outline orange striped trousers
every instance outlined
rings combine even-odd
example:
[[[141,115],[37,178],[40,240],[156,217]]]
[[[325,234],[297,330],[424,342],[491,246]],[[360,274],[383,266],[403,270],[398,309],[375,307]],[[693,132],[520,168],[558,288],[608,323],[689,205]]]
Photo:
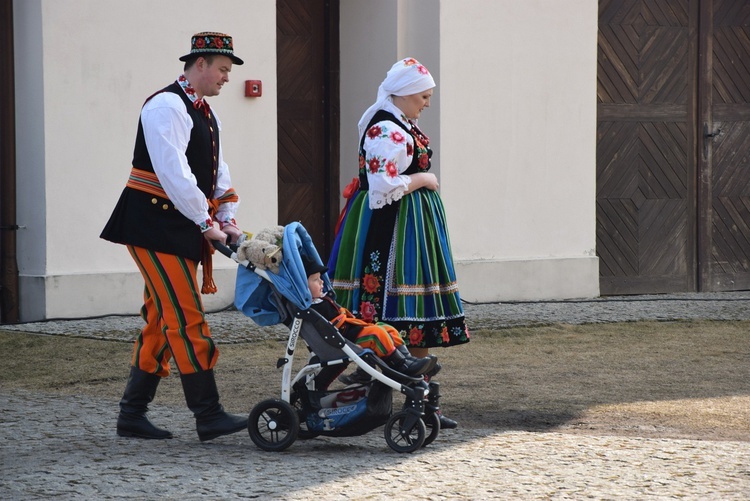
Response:
[[[351,333],[356,332],[356,336],[353,341],[361,347],[371,349],[378,357],[382,358],[393,353],[393,351],[404,343],[398,331],[389,324],[381,323],[374,324],[354,317],[348,310],[339,305],[335,305],[339,308],[339,315],[329,321],[340,330],[344,336],[351,340]]]
[[[355,343],[364,348],[370,348],[378,357],[382,358],[391,354],[395,349],[404,344],[402,339],[397,330],[388,324],[380,323],[376,324],[365,325],[357,335]]]
[[[217,361],[219,354],[205,319],[205,313],[197,280],[197,262],[177,256],[128,245],[128,250],[136,263],[145,281],[144,300],[141,315],[146,324],[135,341],[131,365],[146,372],[164,377],[170,374],[170,357],[174,359],[180,374],[188,374],[212,369]]]

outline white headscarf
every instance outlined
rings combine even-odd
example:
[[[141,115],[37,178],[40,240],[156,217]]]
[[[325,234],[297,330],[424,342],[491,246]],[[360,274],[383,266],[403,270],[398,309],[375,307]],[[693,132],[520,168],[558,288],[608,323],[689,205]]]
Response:
[[[392,96],[406,96],[420,93],[435,87],[435,83],[427,68],[413,58],[406,58],[395,63],[388,72],[386,77],[378,88],[377,98],[374,104],[365,111],[358,123],[359,137],[363,136],[370,121],[377,111],[384,108],[387,102],[392,102]]]

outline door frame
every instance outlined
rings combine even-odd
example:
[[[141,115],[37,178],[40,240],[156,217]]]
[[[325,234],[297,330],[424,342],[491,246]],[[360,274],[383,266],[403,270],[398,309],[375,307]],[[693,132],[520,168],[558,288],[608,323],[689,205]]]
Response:
[[[15,144],[16,139],[15,126],[14,45],[13,16],[13,0],[1,0],[0,5],[0,65],[4,70],[0,76],[0,88],[5,89],[0,95],[0,268],[0,323],[11,323],[19,321],[19,281],[17,261],[17,243],[16,232],[18,228],[16,217],[16,167]]]

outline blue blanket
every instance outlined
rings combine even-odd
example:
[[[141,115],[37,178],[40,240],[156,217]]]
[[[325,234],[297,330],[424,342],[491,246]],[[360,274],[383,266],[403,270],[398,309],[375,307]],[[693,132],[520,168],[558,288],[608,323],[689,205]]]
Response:
[[[282,246],[283,258],[277,274],[266,269],[270,282],[240,264],[237,271],[234,303],[236,308],[262,326],[268,326],[281,323],[283,306],[278,304],[272,288],[301,310],[308,309],[312,303],[312,297],[307,284],[307,277],[301,257],[303,255],[318,263],[323,264],[310,236],[300,223],[296,222],[285,226]],[[327,292],[332,289],[327,273],[322,275]]]

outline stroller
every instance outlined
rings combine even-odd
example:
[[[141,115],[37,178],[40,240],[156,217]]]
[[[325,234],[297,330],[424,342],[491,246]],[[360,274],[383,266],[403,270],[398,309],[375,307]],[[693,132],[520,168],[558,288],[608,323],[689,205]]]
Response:
[[[422,376],[412,377],[392,369],[373,352],[348,341],[331,323],[310,307],[312,300],[302,262],[302,255],[321,264],[320,257],[304,227],[297,222],[284,227],[283,242],[283,255],[278,274],[263,269],[248,261],[240,261],[236,246],[227,247],[215,242],[218,251],[239,263],[234,305],[261,326],[283,324],[290,330],[284,356],[278,359],[277,368],[282,368],[281,398],[270,398],[255,405],[249,415],[248,432],[256,446],[267,451],[284,451],[298,439],[309,439],[319,436],[341,437],[363,435],[383,425],[386,443],[396,452],[410,453],[433,442],[440,432],[439,407],[439,384],[433,381],[427,382]],[[371,382],[332,389],[328,387],[351,362],[362,369],[372,377]],[[308,348],[306,364],[295,374],[293,366],[296,347],[300,337]],[[406,396],[401,411],[393,413],[393,389]],[[322,274],[326,289],[332,290],[327,274]]]

